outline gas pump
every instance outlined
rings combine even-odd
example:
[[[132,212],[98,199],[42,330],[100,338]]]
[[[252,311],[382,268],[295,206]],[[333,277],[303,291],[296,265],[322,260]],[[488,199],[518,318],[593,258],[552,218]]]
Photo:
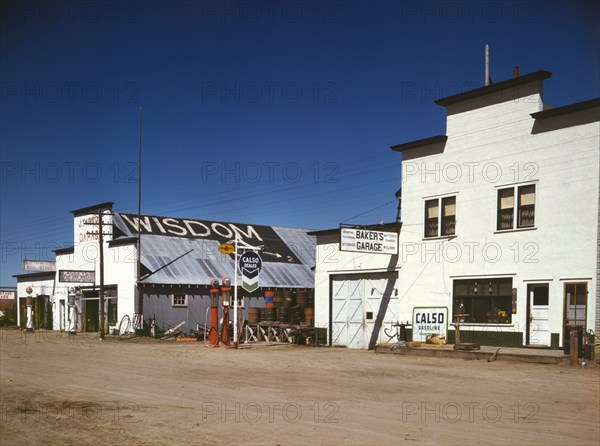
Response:
[[[231,294],[231,279],[227,277],[222,280],[222,290],[223,320],[221,330],[221,348],[230,348],[229,318],[229,313]]]
[[[26,300],[26,330],[29,331],[33,331],[33,312],[32,308],[33,304],[33,299],[31,295],[33,288],[30,286],[26,288],[27,295]]]
[[[74,287],[70,287],[68,291],[68,296],[69,318],[68,333],[75,336],[77,328],[77,313],[76,300],[77,294],[81,292]]]
[[[211,299],[210,308],[210,322],[209,341],[210,347],[218,347],[219,337],[218,315],[219,297],[219,282],[217,279],[213,279],[210,284],[211,285],[210,294],[210,301]]]

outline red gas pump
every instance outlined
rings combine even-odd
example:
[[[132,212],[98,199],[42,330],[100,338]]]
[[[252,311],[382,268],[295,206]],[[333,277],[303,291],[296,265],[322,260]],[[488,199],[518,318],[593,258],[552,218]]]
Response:
[[[209,341],[210,347],[218,347],[219,337],[218,315],[219,297],[219,282],[216,278],[211,281],[210,298],[211,302],[210,307],[211,312],[210,315],[210,322]]]
[[[230,348],[229,318],[230,297],[231,293],[231,280],[227,277],[222,280],[222,294],[223,316],[223,320],[221,330],[221,348]]]

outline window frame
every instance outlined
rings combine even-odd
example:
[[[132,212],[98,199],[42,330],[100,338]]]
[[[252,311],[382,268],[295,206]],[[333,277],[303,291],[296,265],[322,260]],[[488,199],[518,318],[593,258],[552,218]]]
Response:
[[[456,233],[456,196],[455,195],[442,197],[441,198],[439,231],[441,236],[454,236]],[[452,199],[454,200],[454,215],[446,215],[446,201]],[[452,221],[452,232],[446,232],[446,220]]]
[[[496,232],[501,232],[536,229],[536,217],[537,191],[536,182],[531,183],[522,183],[508,186],[504,186],[496,188]],[[511,210],[510,227],[501,227],[502,223],[502,210],[501,206],[502,198],[502,193],[507,191],[512,191],[512,208],[504,208]],[[522,205],[522,200],[525,193],[525,188],[533,188],[533,204]],[[526,211],[532,211],[531,216],[532,224],[523,224],[522,221],[524,218],[523,213]]]
[[[424,222],[423,239],[430,239],[452,237],[456,235],[457,194],[450,195],[446,195],[424,199]],[[446,211],[445,206],[447,201],[453,199],[454,201],[454,215],[445,215]],[[437,213],[436,217],[429,217],[429,203],[437,205]],[[452,220],[452,233],[446,231],[446,222]],[[429,228],[433,225],[435,219],[435,234],[433,234]]]
[[[173,293],[171,296],[171,301],[172,307],[179,308],[183,308],[188,307],[188,300],[189,296],[190,295],[186,294]],[[176,303],[176,297],[181,297],[179,296],[183,296],[183,303]]]
[[[424,228],[424,238],[431,238],[439,236],[439,223],[440,217],[439,198],[434,198],[436,199],[431,199],[425,200],[425,205]],[[429,203],[435,203],[437,206],[437,215],[434,217],[429,217]],[[435,234],[431,235],[430,232],[430,224],[432,224],[435,223]]]
[[[514,278],[510,277],[480,277],[482,278],[462,279],[453,279],[452,302],[453,302],[452,311],[452,318],[455,319],[455,315],[460,313],[459,309],[462,301],[463,307],[462,314],[470,314],[460,323],[483,325],[494,325],[509,326],[514,325],[512,307],[512,291],[514,284]],[[475,309],[480,308],[484,299],[490,300],[487,302],[488,312],[488,321],[475,320]],[[466,285],[467,293],[463,294],[457,292],[457,288],[460,284],[462,286]],[[500,292],[503,284],[506,288],[506,292]],[[495,315],[491,312],[494,308],[498,309]],[[499,311],[505,311],[506,315],[502,316]],[[491,288],[493,289],[491,293],[487,290]],[[473,290],[477,287],[477,291]],[[510,283],[509,287],[506,286]]]
[[[527,184],[516,187],[518,197],[517,210],[517,223],[517,229],[522,229],[535,227],[535,216],[536,194],[536,189],[535,184]],[[533,204],[529,205],[523,205],[522,203],[523,195],[521,191],[527,188],[533,188]],[[531,208],[533,211],[531,219],[532,219],[532,223],[528,225],[522,223],[524,207]]]

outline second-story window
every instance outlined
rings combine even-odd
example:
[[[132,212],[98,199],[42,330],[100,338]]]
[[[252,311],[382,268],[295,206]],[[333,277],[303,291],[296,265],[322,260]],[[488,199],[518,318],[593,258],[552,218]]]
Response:
[[[442,198],[442,216],[441,235],[455,235],[456,213],[456,197],[452,196],[453,197],[446,197]]]
[[[438,230],[439,208],[439,199],[434,199],[432,200],[427,200],[425,203],[425,237],[434,237],[438,236]]]
[[[523,228],[534,227],[535,223],[535,184],[498,189],[497,231]],[[516,214],[515,211],[515,203],[516,205]]]
[[[424,238],[455,235],[456,215],[456,196],[450,196],[447,197],[431,199],[425,201],[425,217]]]
[[[518,188],[519,197],[518,210],[518,228],[533,227],[535,223],[535,185],[528,185],[526,186],[522,186]]]

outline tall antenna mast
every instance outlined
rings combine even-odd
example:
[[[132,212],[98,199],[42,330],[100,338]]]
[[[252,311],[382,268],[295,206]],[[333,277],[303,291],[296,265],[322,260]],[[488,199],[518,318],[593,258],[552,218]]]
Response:
[[[140,232],[141,210],[142,182],[142,107],[139,108],[139,132],[138,155],[138,210],[137,245],[138,249],[137,258],[137,312],[140,316],[142,312],[142,302],[141,277],[141,239]]]
[[[489,64],[489,44],[486,44],[485,47],[485,86],[488,86],[490,83]]]

